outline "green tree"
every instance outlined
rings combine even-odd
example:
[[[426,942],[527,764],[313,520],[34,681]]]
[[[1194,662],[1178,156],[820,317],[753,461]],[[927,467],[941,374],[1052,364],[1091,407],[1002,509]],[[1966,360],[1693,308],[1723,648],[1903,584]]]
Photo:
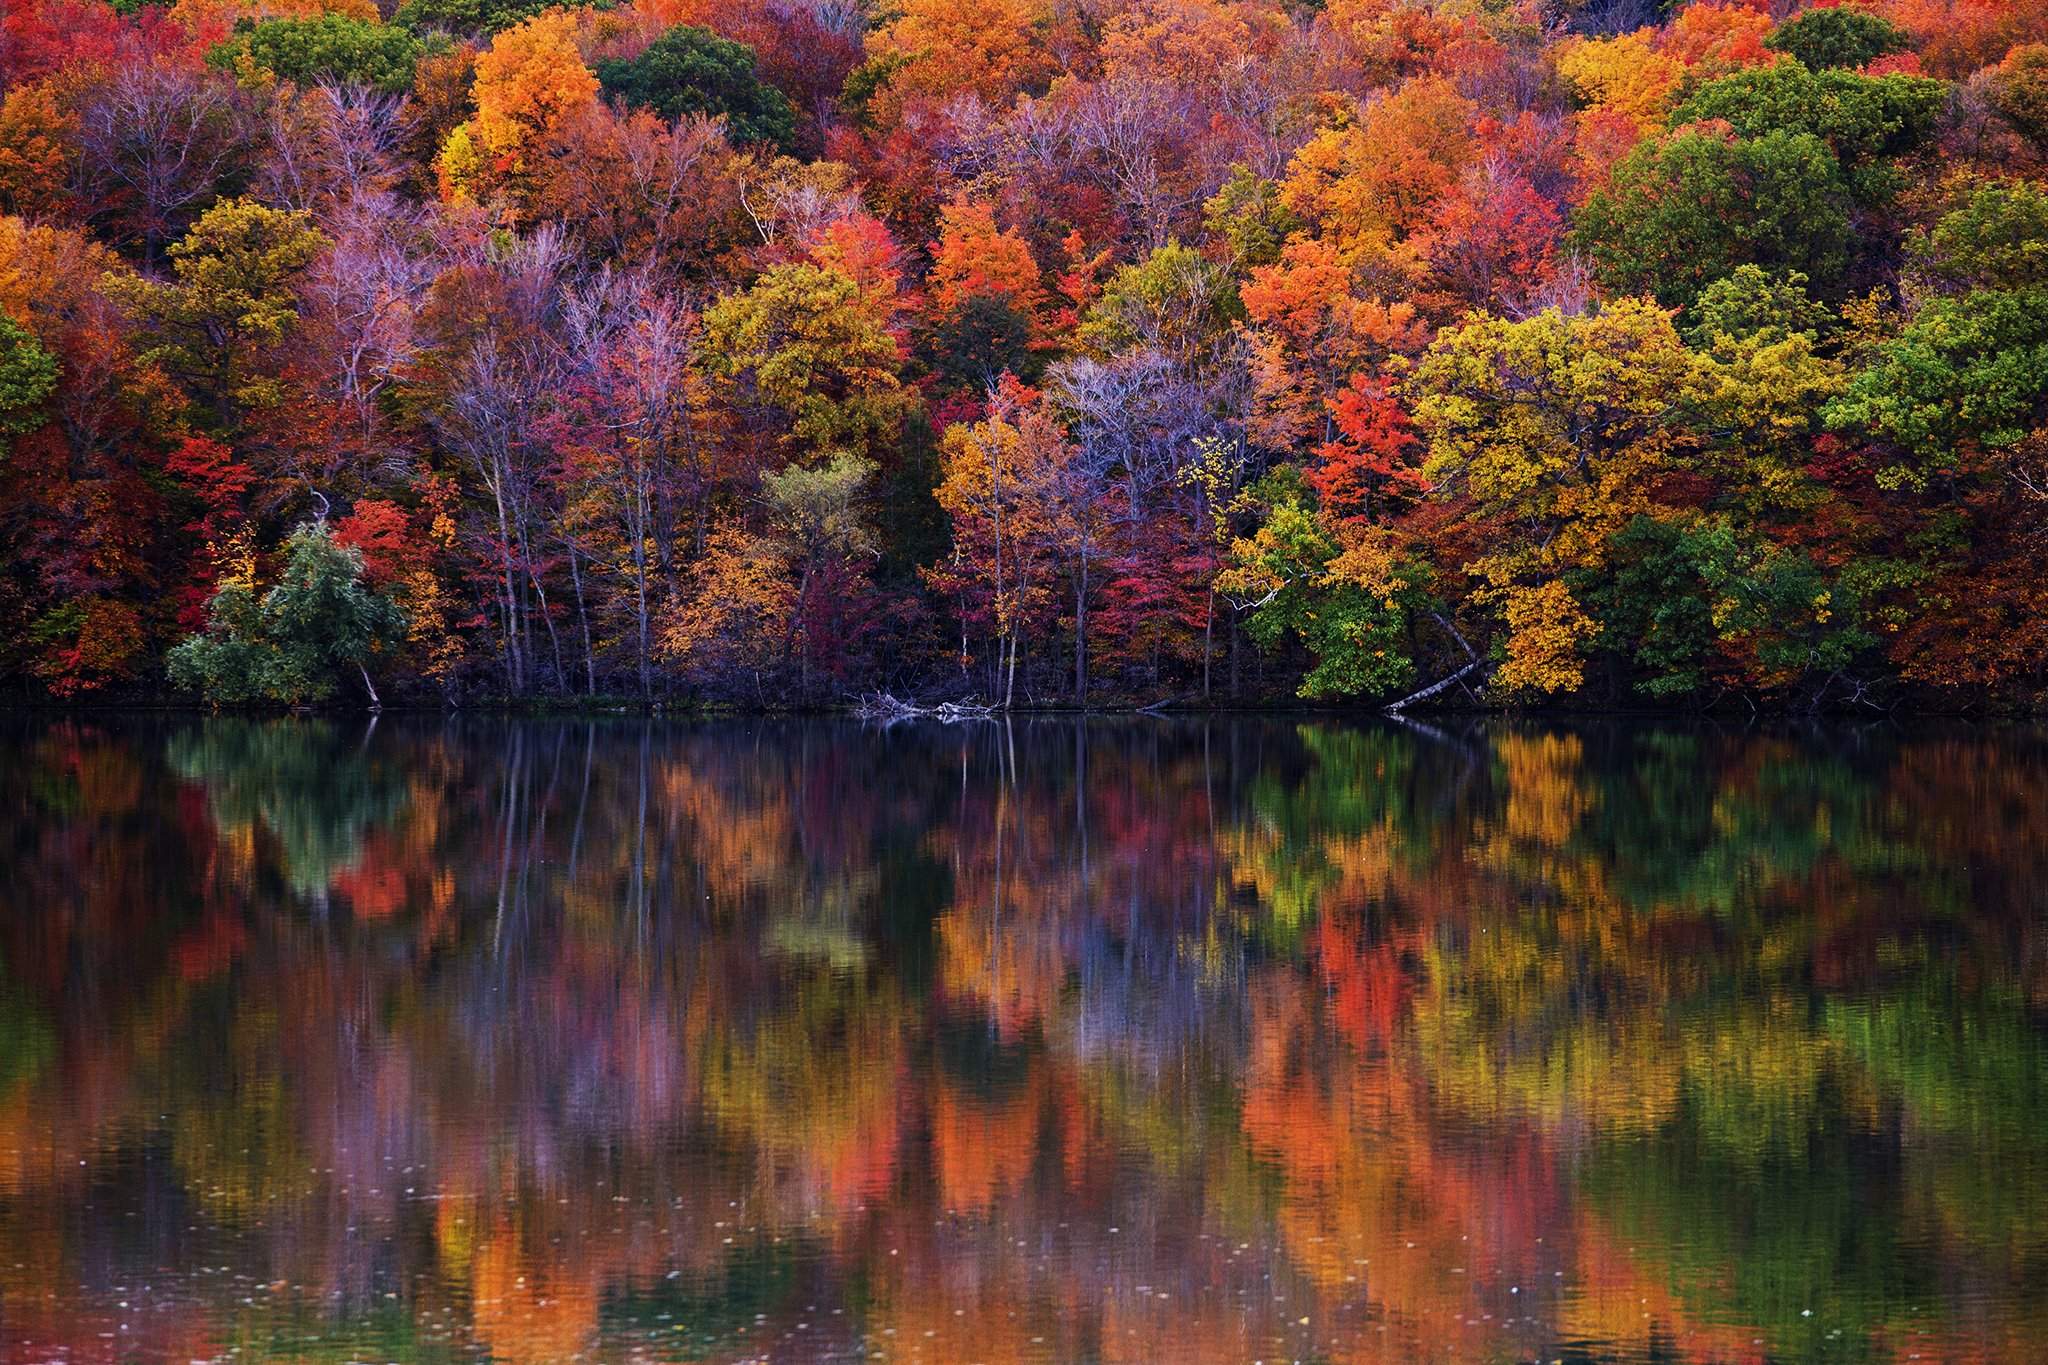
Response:
[[[1865,432],[1890,446],[1897,458],[1877,475],[1885,487],[1925,487],[1931,475],[1958,472],[1971,452],[2005,453],[2034,437],[2048,420],[2048,285],[2018,290],[1982,290],[1929,302],[1823,412],[1830,428]]]
[[[1285,465],[1255,484],[1251,496],[1267,510],[1257,532],[1232,544],[1230,565],[1219,578],[1218,588],[1252,607],[1246,630],[1262,646],[1271,649],[1292,636],[1315,660],[1298,690],[1306,698],[1385,696],[1412,683],[1415,670],[1407,648],[1408,615],[1419,600],[1419,570],[1393,556],[1377,528],[1329,521],[1319,515],[1311,493],[1295,469]]]
[[[1210,351],[1244,312],[1226,269],[1194,248],[1173,242],[1113,274],[1085,314],[1079,336],[1089,345],[1107,355],[1141,346],[1150,347],[1181,363],[1192,363]]]
[[[1575,235],[1605,284],[1618,291],[1651,294],[1668,306],[1690,305],[1704,287],[1749,262],[1773,273],[1799,270],[1826,290],[1839,281],[1848,261],[1850,197],[1839,164],[1824,142],[1810,134],[1777,131],[1745,140],[1711,129],[1685,129],[1639,146],[1617,165],[1610,184],[1591,195],[1579,214]]]
[[[1913,287],[1928,293],[1957,293],[1975,289],[2016,289],[2048,284],[2048,191],[2023,181],[1980,188],[1963,207],[1942,217],[1930,232],[1912,234],[1906,242],[1907,276]]]
[[[1258,176],[1242,164],[1233,166],[1228,180],[1204,203],[1204,224],[1209,233],[1229,243],[1232,265],[1241,272],[1278,263],[1288,237],[1305,225],[1282,201],[1278,182]]]
[[[601,62],[596,71],[605,93],[647,110],[672,123],[687,115],[724,116],[729,139],[738,144],[763,143],[785,148],[793,141],[796,129],[794,111],[782,92],[759,79],[755,49],[691,25],[678,25],[665,32],[634,59]]]
[[[613,9],[616,0],[524,0],[407,0],[394,14],[393,23],[416,31],[441,30],[453,33],[485,36],[499,32],[551,9]]]
[[[2048,43],[2035,42],[2013,48],[1995,70],[1991,86],[1993,104],[2018,131],[2043,149],[2048,149]]]
[[[59,361],[39,343],[35,335],[0,312],[0,440],[35,429],[41,419],[39,409],[55,388],[59,375]]]
[[[261,702],[295,704],[332,698],[339,673],[357,673],[373,707],[381,705],[368,666],[404,640],[407,619],[400,606],[365,585],[361,552],[335,541],[324,520],[300,526],[285,543],[285,568],[277,584],[259,598],[252,582],[238,578],[223,583],[209,603],[207,627],[174,647],[168,657],[169,675],[174,685],[200,691],[215,704],[238,705]]]
[[[262,359],[290,331],[299,316],[294,287],[301,273],[331,243],[304,212],[277,210],[246,198],[217,202],[170,251],[175,283],[117,274],[104,276],[102,288],[138,314],[156,342],[141,358],[161,365],[214,410],[215,421],[224,431],[234,428],[240,412],[276,402],[277,387]]]
[[[1810,673],[1843,669],[1876,643],[1861,610],[1865,573],[1829,576],[1805,554],[1775,546],[1727,517],[1682,521],[1643,516],[1624,528],[1614,539],[1615,569],[1587,595],[1588,605],[1603,626],[1602,638],[1619,643],[1637,669],[1636,688],[1648,696],[1667,699],[1697,694],[1717,685],[1789,684]]]
[[[1696,349],[1711,346],[1716,339],[1741,340],[1754,339],[1771,345],[1797,333],[1818,337],[1831,330],[1835,319],[1829,309],[1808,297],[1806,276],[1796,272],[1775,278],[1756,265],[1745,265],[1705,287],[1689,311],[1692,321],[1684,336]]]
[[[372,87],[386,93],[397,94],[412,88],[417,61],[427,48],[417,36],[403,28],[331,13],[303,19],[281,18],[265,20],[212,47],[206,58],[210,64],[233,71],[242,57],[283,79],[306,85],[323,79]]]
[[[1811,70],[1796,61],[1779,61],[1769,66],[1743,70],[1705,83],[1672,113],[1672,126],[1722,119],[1744,137],[1755,138],[1774,133],[1810,134],[1821,139],[1845,165],[1901,155],[1925,144],[1932,137],[1948,94],[1944,82],[1900,73],[1873,77],[1842,70]]]
[[[1906,50],[1910,36],[1892,22],[1866,10],[1844,6],[1810,9],[1780,24],[1764,41],[1765,48],[1790,55],[1811,70],[1861,67],[1882,56]]]

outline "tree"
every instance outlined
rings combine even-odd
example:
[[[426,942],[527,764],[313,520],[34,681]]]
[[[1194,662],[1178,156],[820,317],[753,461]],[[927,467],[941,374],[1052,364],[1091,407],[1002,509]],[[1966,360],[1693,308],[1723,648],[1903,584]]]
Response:
[[[1000,108],[1017,92],[1051,71],[1052,63],[1036,41],[1035,29],[1047,14],[1041,0],[1000,0],[987,4],[963,4],[959,0],[905,0],[888,23],[870,32],[867,46],[872,94],[866,103],[870,115],[880,127],[894,126],[907,103],[925,99],[936,105],[964,91],[978,94],[986,105]]]
[[[2009,122],[2040,149],[2048,150],[2048,43],[2037,42],[2016,47],[2009,51],[1994,72],[1991,89],[1993,102]]]
[[[1685,70],[1683,63],[1659,50],[1647,30],[1603,39],[1582,40],[1565,47],[1558,57],[1558,71],[1580,101],[1589,106],[1601,106],[1627,117],[1645,134],[1662,127]]]
[[[1093,565],[1104,530],[1097,492],[1082,463],[1082,451],[1067,439],[1050,406],[1014,380],[1005,380],[991,395],[991,414],[980,422],[949,426],[942,441],[942,479],[934,495],[950,520],[955,550],[951,560],[926,572],[929,579],[955,596],[963,623],[983,626],[995,642],[990,691],[1007,705],[1014,697],[1016,674],[1027,630],[1041,623],[1059,605],[1054,581],[1064,571],[1073,591],[1075,698],[1086,700],[1088,608]]]
[[[705,366],[731,406],[766,439],[799,454],[837,450],[862,455],[892,437],[910,402],[897,377],[900,349],[883,316],[852,278],[840,271],[804,262],[771,267],[750,289],[724,297],[705,313]]]
[[[157,267],[163,247],[220,197],[234,192],[247,171],[251,132],[243,98],[223,73],[166,62],[123,65],[86,100],[80,117],[79,150],[75,187],[90,219],[109,233],[115,245],[139,247],[145,266]]]
[[[1582,682],[1581,649],[1599,630],[1578,601],[1571,582],[1606,566],[1613,536],[1635,517],[1656,512],[1659,478],[1683,466],[1698,442],[1687,419],[1696,366],[1666,312],[1642,300],[1627,300],[1582,318],[1550,310],[1519,323],[1479,317],[1441,333],[1411,377],[1415,420],[1428,442],[1423,472],[1440,495],[1464,500],[1486,547],[1471,555],[1465,569],[1480,580],[1476,601],[1497,608],[1506,627],[1505,660],[1495,680],[1505,689],[1544,692],[1576,689]]]
[[[674,123],[687,115],[723,117],[728,137],[737,144],[764,143],[776,148],[787,148],[795,137],[795,114],[783,93],[759,79],[755,50],[691,25],[678,25],[667,30],[635,58],[600,63],[596,73],[605,93]]]
[[[451,131],[436,164],[445,196],[476,197],[499,177],[524,169],[523,156],[533,143],[597,101],[598,79],[584,64],[576,42],[576,18],[570,11],[552,10],[523,21],[498,34],[476,60],[474,92],[476,115]]]
[[[1574,234],[1606,284],[1617,291],[1648,293],[1673,307],[1691,303],[1702,288],[1748,262],[1772,271],[1799,270],[1825,291],[1836,287],[1847,264],[1850,239],[1848,190],[1835,155],[1813,134],[1777,131],[1742,139],[1710,126],[1686,129],[1640,146],[1615,167],[1609,185],[1594,191],[1580,211]]]
[[[70,209],[74,202],[69,183],[72,165],[79,153],[79,118],[50,82],[19,85],[0,98],[0,211],[30,218],[50,217]]]
[[[248,199],[236,199],[211,207],[169,252],[175,284],[110,274],[102,287],[134,310],[152,332],[156,344],[143,357],[164,367],[211,407],[214,423],[223,430],[234,429],[248,409],[274,403],[278,390],[263,354],[282,340],[298,319],[299,305],[294,291],[305,269],[330,243],[304,213],[277,210]]]
[[[400,94],[413,86],[416,66],[425,49],[420,39],[404,28],[329,13],[310,18],[276,18],[263,21],[210,49],[207,62],[233,72],[244,59],[282,79],[306,85],[325,80],[365,85],[389,94]]]
[[[32,429],[44,420],[42,406],[56,388],[59,374],[59,363],[27,329],[0,312],[0,441]]]
[[[1865,431],[1883,441],[1894,456],[1877,476],[1884,485],[1925,488],[1931,476],[1957,474],[1973,452],[2018,454],[2048,426],[2048,285],[2012,290],[1987,289],[1929,302],[1896,339],[1880,347],[1873,363],[1851,380],[1846,391],[1824,409],[1824,419],[1833,430]],[[2040,476],[2022,464],[2012,472],[2030,482]]]
[[[1026,242],[1014,232],[997,229],[990,204],[958,198],[941,209],[939,239],[931,244],[932,264],[926,280],[932,311],[943,319],[957,314],[971,298],[998,300],[1028,320],[1035,319],[1044,302],[1039,268]]]
[[[570,9],[600,5],[600,0],[531,0],[406,0],[393,15],[394,24],[416,31],[441,30],[464,35],[490,36],[503,31],[552,9]]]
[[[1247,629],[1254,639],[1269,649],[1289,637],[1297,638],[1316,660],[1298,685],[1304,698],[1382,697],[1408,685],[1415,674],[1407,643],[1409,614],[1418,598],[1419,569],[1399,558],[1385,530],[1323,516],[1296,471],[1284,466],[1253,487],[1252,498],[1266,510],[1257,531],[1232,543],[1229,567],[1218,577],[1218,588],[1250,613]]]
[[[1671,115],[1674,128],[1690,123],[1724,122],[1743,137],[1756,138],[1776,133],[1805,134],[1820,138],[1845,166],[1855,170],[1874,160],[1902,155],[1923,146],[1933,134],[1949,92],[1942,82],[1907,74],[1867,76],[1841,70],[1811,71],[1797,61],[1783,61],[1730,74],[1700,85]],[[1874,176],[1873,189],[1886,187],[1888,180]]]
[[[1984,186],[1973,193],[1965,204],[1939,219],[1931,231],[1910,233],[1905,243],[1905,283],[1916,293],[1955,294],[1977,289],[2018,289],[2048,284],[2048,190],[2025,182]]]
[[[1874,12],[1848,5],[1808,9],[1779,25],[1763,42],[1767,49],[1789,55],[1811,70],[1863,67],[1880,57],[1907,49],[1910,36],[1895,24]]]
[[[225,580],[210,601],[206,629],[178,644],[167,657],[173,684],[201,692],[217,706],[272,702],[296,705],[332,697],[339,669],[357,674],[373,709],[381,705],[368,667],[404,639],[407,620],[395,603],[365,586],[361,551],[338,544],[323,520],[299,526],[284,544],[285,566],[277,583],[259,598],[252,579],[246,576]]]

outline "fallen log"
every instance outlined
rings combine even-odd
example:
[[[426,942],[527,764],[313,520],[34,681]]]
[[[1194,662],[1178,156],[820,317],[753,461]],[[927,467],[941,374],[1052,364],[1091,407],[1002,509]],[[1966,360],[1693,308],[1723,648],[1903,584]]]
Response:
[[[1435,695],[1458,683],[1468,675],[1485,667],[1486,659],[1474,658],[1471,662],[1447,676],[1419,690],[1386,705],[1383,709],[1390,713],[1398,713],[1406,707]]]
[[[852,710],[857,718],[887,725],[911,720],[932,719],[948,724],[993,718],[994,712],[989,706],[973,703],[948,701],[930,705],[904,700],[887,693],[881,693],[862,697]]]

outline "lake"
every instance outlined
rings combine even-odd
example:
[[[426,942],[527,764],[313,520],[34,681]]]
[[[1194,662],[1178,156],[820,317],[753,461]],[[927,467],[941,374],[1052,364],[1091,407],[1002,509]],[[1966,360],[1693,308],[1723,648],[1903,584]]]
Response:
[[[1734,727],[1054,718],[878,729],[844,721],[511,721],[391,716],[383,719],[0,718],[0,1361],[1735,1361],[2048,1360],[2048,740],[2038,730],[1836,725]]]

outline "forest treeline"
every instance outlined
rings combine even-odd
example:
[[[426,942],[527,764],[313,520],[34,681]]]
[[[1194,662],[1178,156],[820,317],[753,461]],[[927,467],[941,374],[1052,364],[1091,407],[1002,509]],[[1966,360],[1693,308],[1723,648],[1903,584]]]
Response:
[[[648,0],[561,8],[522,0],[15,1],[0,26],[0,676],[15,699],[114,700],[178,689],[221,703],[594,697],[812,705],[870,690],[1011,704],[1177,699],[1800,706],[2038,706],[2048,681],[2048,9],[2027,0],[1886,0],[1872,7],[1632,0]]]

